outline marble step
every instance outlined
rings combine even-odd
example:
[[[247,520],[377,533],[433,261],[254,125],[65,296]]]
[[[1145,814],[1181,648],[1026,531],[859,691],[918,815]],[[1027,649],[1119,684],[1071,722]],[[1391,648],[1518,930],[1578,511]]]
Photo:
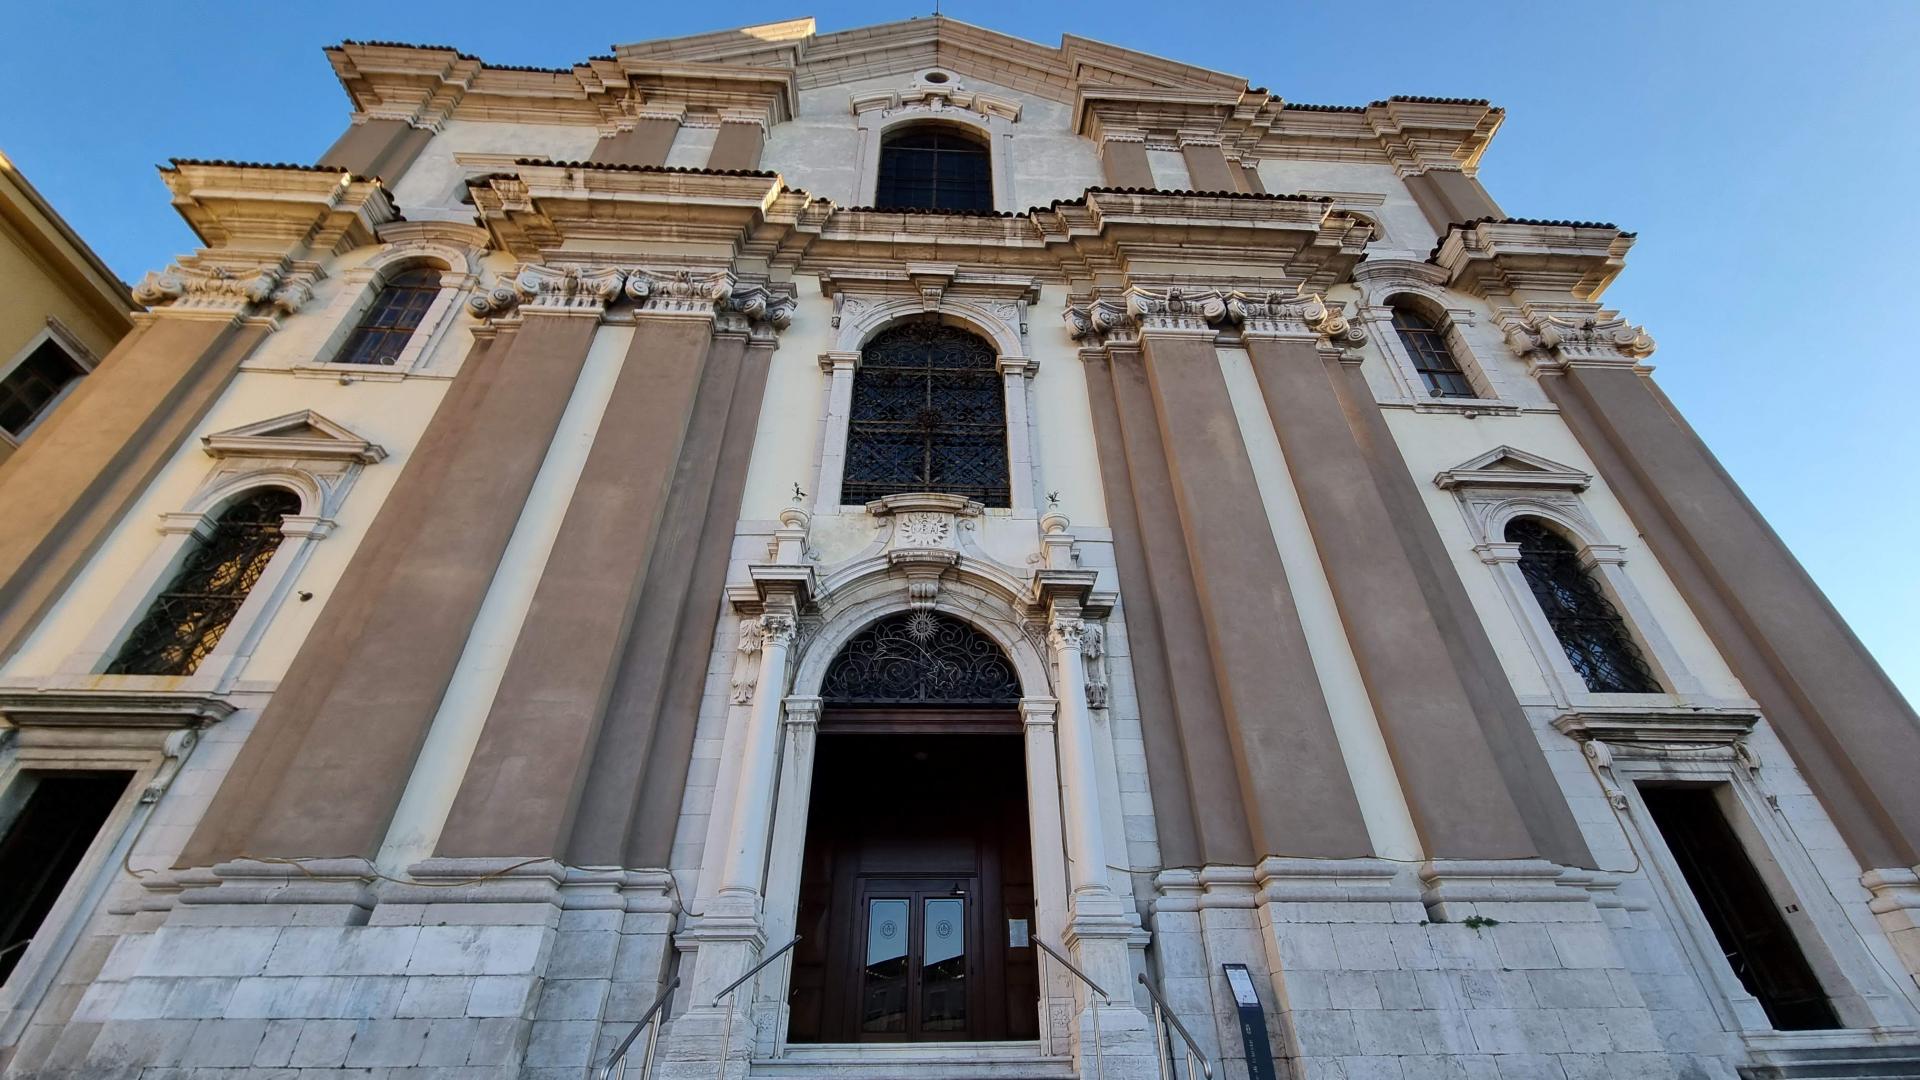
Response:
[[[1071,1080],[1077,1075],[1070,1059],[1042,1057],[1034,1042],[988,1043],[953,1043],[876,1044],[788,1046],[782,1058],[754,1062],[749,1075],[755,1080],[779,1078],[818,1080],[846,1078],[850,1080],[997,1080]]]
[[[1751,1054],[1751,1063],[1738,1069],[1743,1080],[1920,1080],[1920,1043],[1862,1043],[1853,1045],[1834,1045],[1755,1050]]]

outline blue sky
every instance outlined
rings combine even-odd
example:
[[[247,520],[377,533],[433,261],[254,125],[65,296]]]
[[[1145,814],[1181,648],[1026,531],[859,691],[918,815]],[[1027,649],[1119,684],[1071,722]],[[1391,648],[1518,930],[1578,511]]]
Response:
[[[1656,337],[1658,379],[1911,699],[1920,699],[1920,413],[1914,409],[1916,315],[1909,258],[1920,251],[1920,3],[1641,2],[1617,3],[1343,3],[1332,5],[1047,4],[944,0],[948,16],[1052,44],[1064,30],[1243,76],[1293,102],[1357,104],[1396,93],[1489,98],[1509,113],[1483,163],[1481,177],[1510,215],[1612,221],[1641,236],[1606,301]],[[814,14],[826,31],[927,14],[929,3],[565,5],[545,20],[540,5],[185,3],[166,5],[72,3],[19,5],[0,44],[0,146],[122,276],[131,281],[197,245],[168,203],[153,166],[173,156],[310,163],[344,128],[349,105],[319,50],[346,37],[452,45],[494,63],[563,66],[621,43]]]

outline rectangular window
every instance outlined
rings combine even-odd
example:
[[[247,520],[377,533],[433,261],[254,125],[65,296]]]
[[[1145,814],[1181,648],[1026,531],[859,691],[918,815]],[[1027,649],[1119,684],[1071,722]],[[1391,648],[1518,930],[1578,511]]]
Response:
[[[1842,1026],[1772,894],[1722,810],[1712,787],[1642,787],[1641,796],[1726,958],[1745,989],[1760,1002],[1775,1030],[1834,1029]]]
[[[32,941],[100,829],[124,793],[131,774],[123,772],[50,772],[22,775],[15,784],[29,786],[22,801],[11,791],[7,801],[20,807],[0,838],[0,984],[4,982]]]
[[[48,337],[0,380],[0,429],[16,438],[24,434],[70,384],[86,374],[86,369],[53,338]]]

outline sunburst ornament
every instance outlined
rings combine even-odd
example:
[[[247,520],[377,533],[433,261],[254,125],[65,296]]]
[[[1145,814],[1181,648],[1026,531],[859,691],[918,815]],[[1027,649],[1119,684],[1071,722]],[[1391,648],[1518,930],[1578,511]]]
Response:
[[[915,642],[924,644],[935,636],[939,629],[938,621],[931,612],[920,611],[912,614],[907,621],[904,628],[906,635]]]

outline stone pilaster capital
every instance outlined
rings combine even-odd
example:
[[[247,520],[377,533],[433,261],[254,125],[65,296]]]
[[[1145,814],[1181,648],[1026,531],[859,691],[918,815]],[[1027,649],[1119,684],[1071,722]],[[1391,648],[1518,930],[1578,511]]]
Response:
[[[1558,369],[1581,364],[1634,365],[1651,356],[1657,345],[1641,326],[1631,325],[1615,312],[1603,310],[1596,305],[1573,305],[1555,310],[1528,303],[1498,312],[1495,317],[1510,347],[1534,369]]]
[[[314,283],[325,275],[317,263],[288,260],[256,260],[219,258],[207,252],[177,261],[161,271],[150,272],[131,291],[135,300],[159,313],[186,317],[229,318],[247,314],[257,308],[269,308],[283,314],[293,314],[311,298]]]
[[[1131,285],[1117,296],[1106,295],[1070,304],[1062,315],[1074,340],[1091,339],[1107,344],[1131,340],[1140,334],[1193,335],[1214,336],[1217,326],[1227,319],[1226,296],[1215,289],[1193,289],[1174,286],[1159,288]]]
[[[518,311],[523,314],[535,313],[599,317],[619,294],[626,281],[627,272],[618,268],[553,266],[539,263],[521,264],[510,279],[497,279],[492,286],[477,292],[467,300],[469,313],[478,319],[497,319]]]
[[[1030,729],[1038,727],[1051,728],[1055,725],[1058,705],[1057,699],[1050,697],[1031,697],[1020,700],[1019,707],[1023,726]]]
[[[724,270],[703,270],[683,267],[668,269],[635,267],[626,272],[624,295],[634,302],[635,317],[695,317],[713,319],[732,296],[734,287],[732,275]]]
[[[1057,610],[1048,625],[1047,632],[1049,645],[1057,651],[1067,651],[1078,652],[1083,649],[1087,627],[1083,619],[1077,613],[1069,614]]]
[[[757,622],[763,648],[779,647],[784,648],[792,643],[796,630],[796,620],[788,614],[770,612],[759,617]]]
[[[1226,302],[1228,319],[1240,325],[1243,335],[1263,337],[1313,338],[1335,349],[1354,349],[1368,341],[1365,330],[1348,319],[1341,304],[1328,304],[1320,295],[1312,293],[1254,292],[1236,290],[1228,294]]]

